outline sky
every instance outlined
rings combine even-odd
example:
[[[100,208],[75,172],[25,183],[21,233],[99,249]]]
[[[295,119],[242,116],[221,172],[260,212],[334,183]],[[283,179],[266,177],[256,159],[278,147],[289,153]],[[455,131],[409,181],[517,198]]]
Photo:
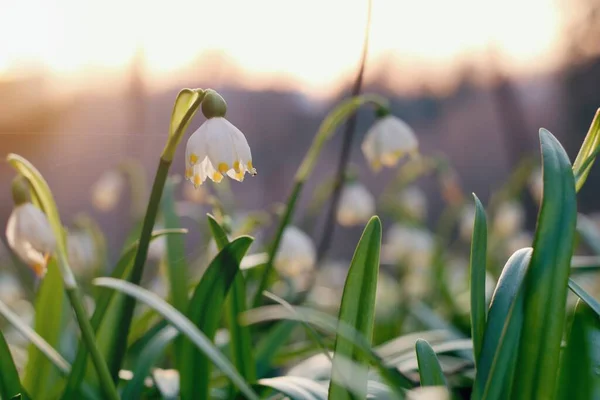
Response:
[[[236,0],[154,1],[0,0],[0,79],[39,70],[62,80],[88,79],[92,76],[118,76],[131,63],[136,52],[143,52],[145,74],[151,86],[161,87],[171,84],[177,72],[191,65],[201,71],[200,54],[209,51],[221,52],[241,67],[250,86],[263,85],[274,79],[286,80],[309,91],[319,92],[331,87],[355,70],[360,54],[366,20],[367,2],[362,0]],[[406,74],[425,69],[437,73],[466,58],[486,57],[492,47],[502,63],[517,71],[534,72],[550,68],[555,64],[562,26],[560,3],[555,0],[508,0],[500,1],[478,0],[373,0],[372,23],[369,58],[373,62],[389,59],[399,60]]]

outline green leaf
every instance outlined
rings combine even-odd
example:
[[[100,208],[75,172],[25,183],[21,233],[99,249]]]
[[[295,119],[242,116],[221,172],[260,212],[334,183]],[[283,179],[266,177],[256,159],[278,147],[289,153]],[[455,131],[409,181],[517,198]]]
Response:
[[[256,379],[256,367],[253,354],[251,333],[249,327],[240,325],[239,320],[239,316],[247,310],[246,299],[246,287],[244,277],[241,273],[234,275],[233,284],[226,300],[226,312],[230,336],[230,344],[231,358],[237,369],[248,382],[254,382]],[[210,231],[219,249],[223,249],[228,242],[227,234],[212,215],[208,214],[208,219]],[[236,262],[241,264],[241,258]]]
[[[163,354],[167,346],[178,336],[179,332],[171,326],[167,326],[158,332],[147,344],[142,351],[133,369],[133,378],[128,382],[123,391],[122,399],[140,399],[144,387],[144,381],[149,374],[151,369]]]
[[[231,363],[227,359],[195,325],[182,314],[162,299],[151,292],[129,282],[112,278],[98,278],[94,280],[94,284],[98,286],[110,288],[126,294],[156,310],[161,315],[183,334],[191,340],[199,349],[207,355],[210,359],[240,390],[249,400],[258,400],[258,397]]]
[[[11,399],[21,394],[21,387],[18,373],[8,346],[1,331],[0,332],[0,398],[7,399]]]
[[[318,383],[312,380],[306,378],[290,376],[281,376],[276,378],[260,379],[258,382],[259,385],[269,387],[285,395],[291,399],[306,400],[322,400],[327,399],[327,389]]]
[[[573,165],[573,172],[575,176],[576,184],[576,190],[579,191],[585,182],[595,159],[597,152],[600,147],[600,108],[596,113],[586,136]]]
[[[593,296],[588,293],[579,285],[573,280],[569,279],[568,285],[570,290],[574,293],[586,304],[600,317],[600,302],[593,298]]]
[[[381,242],[381,223],[378,217],[372,217],[364,230],[352,260],[345,283],[339,315],[339,321],[351,326],[358,332],[370,343],[372,336],[374,320],[375,300],[379,267],[379,257]],[[368,365],[366,357],[360,353],[354,343],[338,335],[336,339],[332,369],[332,381],[329,388],[329,399],[353,399],[352,395],[340,382],[347,380],[353,383],[353,387],[360,388],[365,387],[361,397],[366,397],[367,383],[366,369],[364,375],[358,371],[342,376],[339,371],[344,369],[339,366],[345,360]]]
[[[470,285],[471,307],[471,330],[476,368],[481,351],[486,321],[486,309],[485,284],[487,252],[487,226],[485,210],[477,196],[473,194],[475,205],[475,218],[472,238],[470,258]]]
[[[418,339],[415,346],[421,386],[446,386],[446,380],[438,360],[436,354],[428,342],[422,339]]]
[[[532,248],[524,248],[514,253],[504,266],[491,302],[484,334],[482,349],[478,364],[472,398],[476,400],[480,399],[493,400],[499,399],[512,382],[512,368],[517,355],[524,314],[523,305],[523,294],[522,286],[531,257]]]
[[[574,178],[568,156],[558,141],[547,131],[541,128],[540,136],[543,164],[543,199],[538,218],[531,262],[525,278],[524,308],[525,312],[518,359],[518,372],[515,376],[512,399],[541,399],[550,398],[554,395],[557,375],[561,341],[565,323],[565,310],[568,280],[573,249],[577,214]]]
[[[600,393],[600,380],[595,370],[600,364],[599,352],[600,340],[600,319],[591,308],[579,300],[576,306],[575,313],[566,347],[561,358],[561,367],[557,399],[584,400],[599,398]]]
[[[276,324],[264,335],[260,338],[256,346],[256,350],[255,354],[256,358],[256,370],[257,377],[262,378],[272,369],[272,361],[285,343],[289,340],[291,333],[295,330],[297,323],[293,321],[281,321]]]
[[[211,341],[214,337],[222,317],[225,298],[234,280],[235,276],[239,274],[239,263],[253,241],[250,237],[242,236],[223,248],[210,264],[196,288],[190,301],[187,316]],[[208,398],[211,363],[209,358],[198,350],[190,340],[184,340],[182,345],[181,380],[181,393],[183,398]]]
[[[100,348],[105,350],[105,356],[108,362],[109,358],[108,350],[112,349],[111,345],[114,341],[115,329],[109,329],[112,325],[104,323],[104,321],[113,321],[117,319],[114,315],[120,315],[119,310],[116,305],[118,294],[110,290],[101,290],[96,302],[95,310],[90,321],[92,327],[96,332],[96,339],[99,344]],[[69,379],[62,398],[67,399],[75,398],[78,388],[86,373],[88,352],[84,344],[80,343]],[[111,277],[119,279],[126,279],[131,271],[135,254],[138,246],[138,242],[133,242],[123,254],[118,261],[111,274]],[[165,229],[152,231],[151,240],[155,239],[168,234],[184,234],[188,231],[184,229]],[[101,333],[100,328],[102,325],[106,326],[105,330]]]
[[[63,281],[55,259],[51,259],[48,265],[48,271],[41,284],[35,300],[35,315],[34,330],[53,348],[59,347],[66,315],[66,302]],[[55,366],[35,344],[31,343],[28,350],[28,360],[23,381],[23,385],[33,398],[43,398],[56,383],[59,376]]]

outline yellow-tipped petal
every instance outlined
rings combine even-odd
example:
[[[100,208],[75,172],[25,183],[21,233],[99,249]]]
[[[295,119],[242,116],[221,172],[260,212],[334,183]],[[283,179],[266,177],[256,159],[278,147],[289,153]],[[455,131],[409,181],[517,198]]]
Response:
[[[191,167],[187,167],[185,170],[185,178],[187,179],[191,179],[193,175],[193,169]]]
[[[213,181],[217,182],[218,183],[222,181],[223,177],[224,176],[220,173],[215,171],[213,174]]]
[[[236,173],[240,173],[240,164],[239,160],[236,160],[233,164],[233,169],[234,169]]]
[[[249,170],[253,170],[254,168],[252,162],[253,161],[248,161],[247,164],[247,166]]]
[[[202,184],[202,182],[201,178],[199,174],[195,174],[193,180],[193,184],[196,186],[198,186]]]
[[[198,161],[198,156],[194,153],[193,153],[189,156],[189,160],[190,164],[195,165]]]
[[[217,168],[221,174],[226,174],[229,169],[227,163],[219,163]]]
[[[243,182],[244,175],[244,171],[240,171],[235,173],[235,179],[241,182],[242,180]]]

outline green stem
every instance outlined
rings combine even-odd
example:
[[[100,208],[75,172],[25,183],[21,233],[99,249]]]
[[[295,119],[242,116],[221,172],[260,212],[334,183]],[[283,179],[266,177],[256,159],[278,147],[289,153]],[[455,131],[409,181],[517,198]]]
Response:
[[[86,312],[83,306],[81,295],[77,287],[73,288],[65,288],[74,311],[81,330],[83,339],[87,346],[101,383],[102,390],[107,399],[118,400],[119,396],[111,378],[109,370],[105,361],[96,344],[94,333]]]
[[[138,247],[135,258],[131,274],[128,281],[139,286],[143,272],[147,256],[151,236],[158,211],[163,190],[171,163],[161,158],[156,174],[146,212],[144,219]],[[115,357],[111,366],[112,377],[116,381],[126,351],[127,343],[127,338],[131,324],[135,305],[135,299],[129,295],[124,298],[123,313],[118,327],[119,333],[115,347]]]
[[[289,223],[293,215],[298,198],[305,182],[312,172],[315,166],[319,155],[324,145],[331,137],[338,127],[352,115],[362,106],[366,104],[372,104],[377,108],[388,108],[387,102],[384,98],[374,95],[361,95],[349,99],[343,102],[330,112],[321,124],[317,133],[295,176],[294,182],[294,186],[287,202],[285,211],[279,223],[272,245],[269,250],[268,257],[263,274],[253,300],[253,307],[259,307],[262,301],[262,293],[267,287],[273,268],[273,264],[284,230]]]

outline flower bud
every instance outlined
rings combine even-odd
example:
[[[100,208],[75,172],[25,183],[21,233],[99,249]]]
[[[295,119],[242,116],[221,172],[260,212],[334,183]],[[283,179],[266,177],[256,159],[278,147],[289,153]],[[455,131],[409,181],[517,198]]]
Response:
[[[14,205],[17,206],[24,203],[29,202],[30,198],[29,193],[29,185],[25,178],[21,175],[17,175],[12,182],[12,194]]]
[[[216,117],[224,117],[226,113],[227,109],[227,105],[225,101],[222,96],[215,91],[211,90],[207,90],[204,98],[202,102],[201,107],[204,116],[208,119]]]

